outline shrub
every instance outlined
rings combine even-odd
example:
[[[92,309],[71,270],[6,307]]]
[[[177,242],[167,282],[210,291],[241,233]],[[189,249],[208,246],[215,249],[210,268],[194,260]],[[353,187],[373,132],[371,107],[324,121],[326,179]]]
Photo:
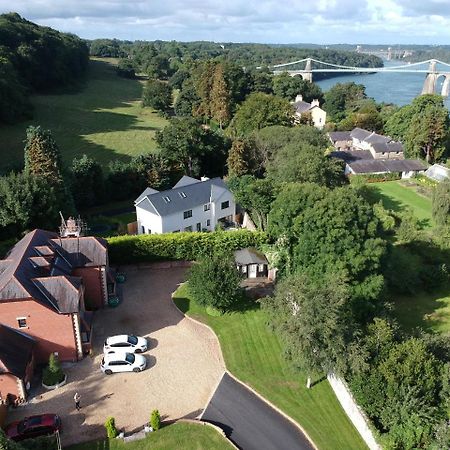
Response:
[[[61,367],[60,363],[57,357],[54,353],[50,353],[48,366],[44,369],[43,374],[43,383],[48,386],[52,386],[58,384],[64,380],[64,374]]]
[[[369,183],[381,182],[385,181],[400,180],[402,175],[398,172],[393,173],[372,174],[354,175],[349,175],[349,180],[351,184],[359,183],[363,180]]]
[[[150,425],[155,431],[160,429],[161,425],[161,419],[159,411],[155,409],[151,413],[150,421]]]
[[[262,232],[253,232],[245,230],[228,232],[193,232],[171,233],[155,235],[121,236],[108,238],[110,259],[113,264],[132,264],[142,262],[149,262],[165,260],[193,260],[218,253],[229,253],[244,247],[259,247],[267,242],[267,235]]]
[[[106,421],[104,425],[106,430],[107,436],[109,439],[114,438],[118,436],[118,431],[115,425],[115,421],[114,417],[109,417]]]

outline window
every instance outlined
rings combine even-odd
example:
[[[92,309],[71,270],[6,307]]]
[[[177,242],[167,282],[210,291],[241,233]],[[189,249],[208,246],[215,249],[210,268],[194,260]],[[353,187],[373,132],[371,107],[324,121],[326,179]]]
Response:
[[[229,206],[229,201],[226,201],[221,203],[221,208],[222,210],[228,208]]]
[[[258,266],[258,270],[259,272],[263,272],[264,270],[264,264],[259,264]]]
[[[210,225],[210,219],[207,219],[206,224],[207,227],[211,226]]]
[[[187,210],[189,211],[184,211],[183,215],[185,220],[186,219],[187,219],[192,217],[192,210]]]
[[[163,196],[163,200],[167,203],[170,203],[171,200],[170,197],[166,196],[164,198]]]
[[[179,196],[182,198],[186,198],[187,196],[185,192],[181,191],[180,193],[179,191]]]
[[[185,227],[184,230],[186,232],[192,232],[192,226],[187,226],[189,227]]]
[[[204,205],[204,211],[209,211],[210,209],[210,203],[208,203]]]
[[[142,234],[145,234],[145,228],[146,227],[142,226],[141,227]]]
[[[247,267],[248,266],[244,265],[242,267],[242,273],[245,273],[243,274],[247,273]]]
[[[201,223],[197,223],[196,226],[197,233],[198,232],[202,231],[201,230]]]
[[[18,326],[20,328],[27,328],[27,319],[24,317],[19,317],[21,318],[17,318]]]

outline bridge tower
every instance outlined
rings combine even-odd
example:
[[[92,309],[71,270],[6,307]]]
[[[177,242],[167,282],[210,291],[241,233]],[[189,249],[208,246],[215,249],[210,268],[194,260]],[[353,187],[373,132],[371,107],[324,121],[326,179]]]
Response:
[[[430,60],[428,73],[427,74],[423,87],[422,91],[422,95],[427,94],[434,94],[435,92],[436,85],[437,79],[439,76],[436,69],[436,60],[432,59],[434,60]]]
[[[450,73],[448,73],[443,75],[444,77],[444,81],[442,86],[441,95],[444,97],[448,97],[450,93]]]
[[[305,80],[311,82],[313,81],[312,76],[312,63],[311,58],[307,58],[307,59],[304,72],[303,71],[302,76],[303,80]]]

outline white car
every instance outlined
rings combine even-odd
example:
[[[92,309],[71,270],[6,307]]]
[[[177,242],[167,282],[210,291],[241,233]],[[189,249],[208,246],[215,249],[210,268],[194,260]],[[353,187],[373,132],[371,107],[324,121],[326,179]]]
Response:
[[[111,351],[103,357],[101,364],[101,369],[105,374],[109,375],[115,372],[138,372],[143,371],[146,367],[146,358],[142,355],[137,355],[133,353],[115,352]]]
[[[113,351],[121,351],[135,353],[141,353],[147,351],[147,340],[142,337],[138,337],[134,335],[115,335],[117,336],[108,337],[104,343],[104,347],[103,350],[105,354],[112,350]]]

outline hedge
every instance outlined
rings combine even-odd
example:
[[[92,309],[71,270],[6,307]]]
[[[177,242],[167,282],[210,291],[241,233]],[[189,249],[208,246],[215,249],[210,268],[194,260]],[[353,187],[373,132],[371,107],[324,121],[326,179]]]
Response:
[[[231,252],[241,248],[250,247],[259,248],[268,241],[266,233],[257,231],[239,230],[234,231],[196,232],[187,232],[147,235],[109,237],[107,240],[109,245],[109,257],[112,264],[132,264],[136,263],[173,260],[193,260],[220,252]]]
[[[361,179],[369,183],[381,182],[388,181],[401,180],[401,173],[397,172],[393,172],[391,173],[369,174],[359,174],[355,175],[353,174],[349,176],[350,183],[354,183],[357,180]]]

